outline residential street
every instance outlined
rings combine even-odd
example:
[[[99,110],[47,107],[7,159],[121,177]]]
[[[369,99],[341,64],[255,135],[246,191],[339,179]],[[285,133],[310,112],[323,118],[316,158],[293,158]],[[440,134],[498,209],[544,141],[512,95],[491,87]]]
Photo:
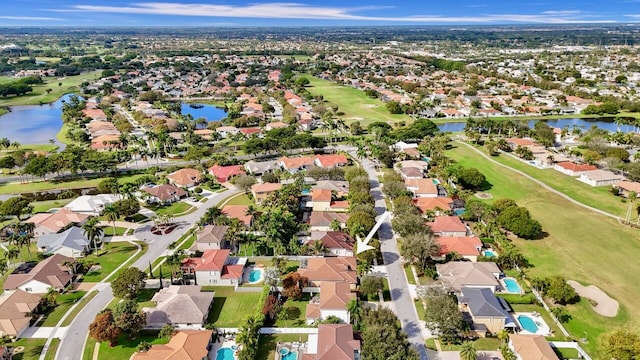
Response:
[[[381,244],[384,262],[387,267],[388,278],[391,296],[397,315],[401,322],[403,329],[406,333],[410,342],[419,352],[422,359],[428,359],[425,345],[417,312],[409,292],[408,284],[400,256],[396,240],[393,234],[390,220],[389,218],[382,223],[378,233]],[[387,210],[383,194],[381,190],[373,163],[368,159],[364,159],[359,161],[369,175],[371,186],[371,193],[374,198],[376,209],[379,215],[383,213]],[[351,149],[350,154],[356,159],[355,152]]]
[[[88,328],[97,313],[105,307],[114,298],[109,283],[100,283],[97,285],[99,293],[81,310],[67,330],[66,335],[62,338],[55,358],[59,360],[82,360],[84,345],[88,334]],[[178,239],[211,207],[217,205],[226,198],[238,192],[237,190],[229,190],[219,193],[214,193],[205,204],[192,213],[175,219],[179,223],[179,227],[171,233],[163,236],[153,235],[149,230],[153,225],[148,223],[136,230],[135,234],[138,239],[145,241],[148,245],[148,249],[133,265],[142,270],[148,269],[149,263],[164,254],[168,245]]]

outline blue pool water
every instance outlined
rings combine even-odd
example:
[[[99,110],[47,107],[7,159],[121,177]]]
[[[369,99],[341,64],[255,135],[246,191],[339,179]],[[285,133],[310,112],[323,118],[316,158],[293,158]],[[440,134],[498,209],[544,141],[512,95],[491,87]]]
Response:
[[[465,209],[455,209],[454,212],[457,216],[461,216],[463,213],[464,215]]]
[[[516,293],[520,293],[522,292],[520,287],[515,279],[507,278],[503,280],[505,281],[504,282],[506,287],[509,292]]]
[[[218,349],[216,355],[216,360],[234,360],[234,351],[230,348],[226,347]]]
[[[289,352],[285,355],[281,354],[281,357],[279,357],[283,360],[297,360],[297,354],[293,352]]]
[[[437,179],[432,179],[432,183],[435,185],[439,185],[440,183],[441,182]]]
[[[496,255],[493,251],[489,250],[485,250],[484,252],[484,256],[487,257],[495,257]]]
[[[249,282],[253,283],[254,282],[258,282],[260,279],[261,281],[261,275],[262,271],[260,270],[251,270],[251,271],[249,274]]]
[[[538,327],[535,323],[533,319],[532,320],[529,316],[523,315],[519,315],[517,318],[523,329],[529,332],[533,333],[537,333],[538,329]]]
[[[304,195],[309,195],[311,193],[310,189],[303,189],[301,193]]]

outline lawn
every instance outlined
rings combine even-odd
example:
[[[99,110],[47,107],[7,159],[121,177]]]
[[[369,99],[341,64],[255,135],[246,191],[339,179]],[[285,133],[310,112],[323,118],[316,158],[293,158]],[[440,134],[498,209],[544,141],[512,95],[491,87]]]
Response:
[[[56,338],[53,338],[46,352],[44,360],[53,360],[55,359],[55,355],[57,351],[58,347],[60,343],[60,339]]]
[[[500,347],[501,341],[496,338],[492,338],[486,337],[488,338],[480,338],[474,341],[473,342],[474,346],[476,350],[495,351]],[[443,351],[457,351],[461,350],[461,344],[446,344],[441,341],[440,344]]]
[[[214,302],[212,309],[209,314],[207,323],[212,323],[217,327],[238,327],[246,316],[254,314],[256,310],[255,307],[260,298],[261,292],[236,293],[233,287],[221,286],[203,286],[203,291],[215,291]]]
[[[46,327],[52,327],[56,325],[60,320],[78,300],[82,298],[87,292],[85,291],[76,291],[68,293],[59,295],[55,298],[58,305],[50,312],[45,317],[43,322],[39,324],[39,326]]]
[[[113,226],[105,226],[104,228],[103,226],[104,235],[107,236],[113,236],[114,234],[114,230]],[[116,236],[121,236],[129,229],[122,227],[116,227],[115,229],[116,231],[115,232]]]
[[[179,201],[167,206],[145,206],[159,215],[169,215],[174,216],[180,214],[186,215],[187,212],[195,211],[195,208],[187,203]]]
[[[404,270],[407,277],[407,280],[409,284],[416,285],[416,283],[413,271],[412,270],[412,265],[410,264],[405,264],[404,266]]]
[[[154,297],[153,296],[161,289],[143,289],[140,293],[136,298],[135,300],[138,305],[139,309],[142,309],[144,307],[155,307],[156,303],[156,302],[150,300]]]
[[[137,347],[143,340],[151,344],[164,344],[168,342],[167,340],[158,338],[158,331],[143,330],[136,338],[130,339],[128,335],[124,334],[119,337],[115,346],[111,347],[108,342],[101,342],[99,350],[99,359],[129,359],[135,352]]]
[[[60,199],[58,200],[52,200],[32,202],[30,203],[33,207],[33,213],[47,212],[53,208],[61,208],[65,206],[74,199]]]
[[[310,294],[305,292],[300,300],[287,300],[283,306],[284,307],[295,307],[299,309],[299,315],[296,319],[290,320],[285,320],[278,318],[275,323],[275,327],[306,327],[308,326],[305,321],[306,307],[310,300]]]
[[[95,263],[101,266],[101,268],[97,270],[91,271],[82,276],[82,282],[97,282],[102,280],[120,265],[132,260],[133,255],[137,249],[135,246],[127,242],[119,242],[117,243],[109,243],[105,244],[105,249],[100,251],[98,257],[93,253],[84,258],[84,263]],[[146,244],[144,244],[140,256],[146,249]]]
[[[38,360],[41,352],[45,344],[47,339],[24,339],[24,338],[10,344],[13,348],[21,346],[25,348],[23,352],[13,355],[12,360]]]
[[[614,220],[578,206],[546,190],[537,184],[526,178],[489,162],[485,158],[465,147],[458,147],[448,151],[447,154],[464,166],[474,166],[484,174],[491,186],[488,192],[496,198],[511,198],[529,210],[533,218],[541,222],[544,232],[548,234],[544,239],[535,241],[515,240],[516,244],[533,266],[527,273],[528,278],[561,274],[567,278],[598,286],[620,302],[622,311],[614,318],[606,318],[598,315],[588,307],[576,308],[569,307],[573,318],[566,326],[575,338],[583,338],[585,330],[589,341],[585,348],[592,353],[599,335],[617,326],[636,324],[640,317],[640,310],[637,306],[637,294],[640,294],[640,285],[636,275],[640,269],[640,263],[633,254],[640,254],[640,234],[634,230],[619,224]]]
[[[37,192],[46,190],[65,189],[71,189],[95,187],[107,177],[99,177],[88,179],[90,178],[68,181],[38,181],[26,183],[0,183],[0,194],[16,194]],[[131,182],[143,176],[142,174],[135,174],[137,175],[132,175],[117,177],[122,182]]]
[[[255,202],[249,198],[248,194],[244,194],[233,197],[224,205],[248,205],[246,206],[252,205],[256,206]]]
[[[287,334],[285,335],[260,335],[258,343],[258,347],[256,360],[271,360],[275,358],[276,346],[278,342],[306,342],[308,339],[308,335],[304,334]]]
[[[358,121],[364,126],[376,121],[389,122],[387,121],[396,122],[404,121],[408,123],[414,122],[410,116],[403,114],[390,114],[386,108],[386,104],[383,101],[366,96],[364,92],[354,88],[343,86],[331,81],[325,80],[308,75],[304,75],[310,80],[310,84],[306,89],[314,96],[322,95],[328,106],[338,105],[338,112],[345,112],[341,117],[347,123]]]
[[[64,94],[73,93],[78,93],[80,89],[80,84],[86,81],[92,81],[98,79],[101,71],[96,71],[74,76],[69,76],[62,78],[43,77],[44,84],[33,85],[33,91],[25,95],[17,97],[11,97],[4,99],[0,99],[0,106],[23,105],[35,105],[54,102]],[[53,90],[47,94],[46,89]]]

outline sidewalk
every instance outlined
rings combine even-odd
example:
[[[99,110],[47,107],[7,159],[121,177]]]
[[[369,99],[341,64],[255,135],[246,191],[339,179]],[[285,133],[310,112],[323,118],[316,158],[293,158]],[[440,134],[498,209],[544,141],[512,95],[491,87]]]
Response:
[[[67,331],[67,327],[29,327],[22,333],[21,338],[47,339],[51,337],[56,338],[63,338]]]

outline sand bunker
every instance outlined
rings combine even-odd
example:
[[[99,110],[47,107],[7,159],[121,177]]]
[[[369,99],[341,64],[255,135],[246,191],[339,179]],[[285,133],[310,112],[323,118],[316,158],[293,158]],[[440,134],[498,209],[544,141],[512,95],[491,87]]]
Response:
[[[592,308],[599,314],[606,317],[615,317],[618,311],[619,303],[604,292],[595,285],[584,286],[577,282],[572,280],[568,280],[567,283],[574,288],[577,293],[581,296],[591,300],[597,304]]]

